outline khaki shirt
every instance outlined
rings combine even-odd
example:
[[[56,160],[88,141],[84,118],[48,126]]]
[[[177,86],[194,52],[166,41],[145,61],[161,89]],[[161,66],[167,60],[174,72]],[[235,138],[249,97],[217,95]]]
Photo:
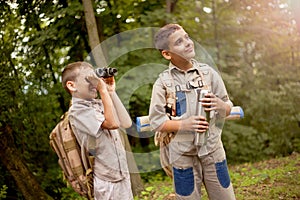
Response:
[[[101,125],[105,119],[104,116],[104,111],[101,99],[94,99],[90,101],[72,97],[72,105],[69,110],[69,117],[72,128],[74,132],[80,143],[86,147],[91,153],[95,155],[94,174],[99,178],[106,181],[113,182],[117,182],[123,180],[128,172],[125,150],[120,137],[118,130],[112,130],[102,129]]]
[[[232,107],[233,103],[229,100],[226,88],[221,77],[214,69],[207,65],[201,64],[192,59],[193,67],[187,71],[184,71],[178,68],[171,63],[170,62],[169,69],[170,73],[173,78],[173,87],[179,85],[183,92],[185,90],[186,100],[186,112],[179,119],[185,119],[193,115],[196,115],[197,98],[197,94],[195,89],[190,89],[186,86],[188,82],[197,82],[202,79],[200,75],[197,76],[201,71],[203,75],[204,81],[210,91]],[[150,105],[149,112],[150,125],[153,130],[157,130],[165,121],[170,120],[166,112],[165,106],[166,104],[166,88],[162,82],[162,81],[159,77],[154,84],[152,92],[151,101]],[[224,123],[225,116],[219,116],[217,112],[212,112],[211,117],[209,131],[209,136],[207,139],[207,144],[201,147],[198,153],[199,156],[206,155],[216,149],[220,144],[222,128]],[[195,133],[187,131],[181,131],[179,130],[176,135],[173,141],[193,141],[195,137]]]

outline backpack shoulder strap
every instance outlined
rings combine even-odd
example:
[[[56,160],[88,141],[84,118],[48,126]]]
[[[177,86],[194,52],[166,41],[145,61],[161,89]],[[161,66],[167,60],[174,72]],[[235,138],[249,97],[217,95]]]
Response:
[[[196,67],[198,72],[201,79],[202,84],[201,88],[204,89],[208,90],[209,88],[208,84],[205,79],[204,77],[205,71],[204,73],[204,68],[206,68],[210,66],[204,63],[200,63],[196,61],[197,63],[198,64],[194,66]],[[206,71],[208,71],[207,69]]]
[[[177,115],[176,114],[176,100],[175,91],[174,80],[171,74],[171,73],[170,69],[165,69],[161,74],[160,72],[159,77],[163,85],[166,90],[166,111],[169,116],[169,117]]]
[[[168,89],[174,91],[173,87],[174,83],[173,77],[171,75],[170,69],[167,69],[165,70],[159,74],[159,77],[162,83],[166,89]]]

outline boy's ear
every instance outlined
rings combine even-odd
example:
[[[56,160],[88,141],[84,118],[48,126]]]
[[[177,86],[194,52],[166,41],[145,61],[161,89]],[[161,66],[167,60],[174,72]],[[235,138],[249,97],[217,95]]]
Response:
[[[168,60],[171,60],[171,56],[170,52],[166,50],[162,50],[162,52],[161,53],[164,58]]]
[[[77,91],[75,84],[73,81],[67,81],[66,84],[67,87],[70,92],[74,92]]]

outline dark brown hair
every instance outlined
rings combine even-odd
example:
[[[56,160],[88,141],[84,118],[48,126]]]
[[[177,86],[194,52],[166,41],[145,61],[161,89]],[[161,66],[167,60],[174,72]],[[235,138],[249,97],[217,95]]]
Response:
[[[87,68],[94,68],[89,63],[85,62],[75,62],[67,65],[64,69],[62,73],[62,85],[67,92],[70,93],[69,89],[67,87],[66,83],[69,81],[75,81],[80,71],[80,69]]]
[[[161,51],[163,50],[167,50],[169,49],[169,45],[168,40],[169,36],[175,32],[176,31],[182,29],[182,27],[180,25],[176,24],[168,24],[166,25],[159,29],[160,30],[156,33],[154,38],[155,48]]]

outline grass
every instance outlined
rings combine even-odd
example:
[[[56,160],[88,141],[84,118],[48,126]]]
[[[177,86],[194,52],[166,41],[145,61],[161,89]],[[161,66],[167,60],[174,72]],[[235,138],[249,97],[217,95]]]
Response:
[[[294,153],[287,157],[272,159],[255,163],[246,163],[239,165],[229,166],[230,177],[233,184],[237,200],[259,200],[263,199],[270,200],[300,200],[300,153]],[[154,179],[145,185],[145,190],[134,200],[175,200],[172,185],[172,181],[169,177],[163,180],[159,179],[159,181]],[[203,200],[207,200],[208,198],[204,189],[202,188]]]

